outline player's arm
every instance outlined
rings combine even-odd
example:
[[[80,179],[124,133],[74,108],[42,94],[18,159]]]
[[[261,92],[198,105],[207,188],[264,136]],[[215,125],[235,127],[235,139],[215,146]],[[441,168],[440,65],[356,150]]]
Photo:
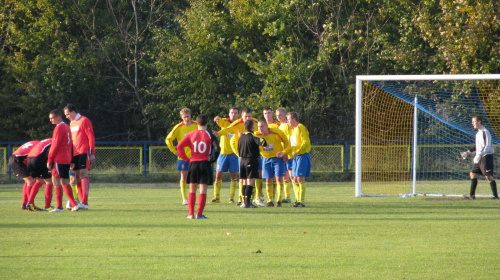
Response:
[[[231,137],[229,142],[231,150],[232,150],[234,154],[238,157],[240,157],[239,155],[238,148],[239,136],[240,135],[236,134]]]
[[[221,151],[218,138],[213,134],[211,133],[209,133],[210,136],[212,141],[212,145],[211,145],[213,153],[211,154],[209,159],[210,163],[212,163],[216,162],[220,154],[220,150]]]
[[[167,136],[165,140],[165,142],[168,148],[173,154],[177,154],[177,150],[173,143],[176,138],[178,129],[177,130],[178,126],[177,124]]]
[[[176,150],[178,154],[184,161],[189,162],[190,160],[187,156],[185,152],[184,147],[189,147],[191,143],[191,141],[189,137],[184,137],[179,143],[177,146],[177,150]]]
[[[223,118],[221,118],[218,116],[214,118],[214,122],[221,128],[225,128],[229,126],[231,123],[227,120],[229,119]]]
[[[300,147],[297,151],[297,154],[303,154],[307,152],[310,148],[311,144],[310,145],[309,133],[306,127],[302,125],[299,125],[300,134],[300,138],[301,142],[300,143]]]
[[[260,146],[264,146],[263,147],[267,146],[267,141],[263,138],[257,136],[253,134],[253,138],[255,142],[256,143]]]
[[[88,118],[83,119],[85,120],[84,127],[85,127],[84,131],[86,135],[89,142],[88,144],[89,146],[89,159],[91,163],[94,163],[95,161],[95,136],[92,123],[91,122]]]
[[[223,128],[217,132],[217,134],[220,138],[221,135],[228,135],[226,134],[231,133],[235,134],[239,132],[239,130],[238,125],[239,125],[241,120],[235,120],[235,121],[230,124],[230,125],[225,128]]]
[[[52,168],[53,163],[54,163],[57,151],[59,148],[61,144],[61,137],[59,136],[59,132],[58,125],[54,130],[52,138],[52,143],[49,152],[47,160],[47,166],[49,169]]]
[[[283,154],[288,155],[291,151],[291,146],[287,136],[285,134],[282,130],[278,129],[272,129],[272,131],[276,133],[280,139],[281,144],[283,151],[282,149]]]

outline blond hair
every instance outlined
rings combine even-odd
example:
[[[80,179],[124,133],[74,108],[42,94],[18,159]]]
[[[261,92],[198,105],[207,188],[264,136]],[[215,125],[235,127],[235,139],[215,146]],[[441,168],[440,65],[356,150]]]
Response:
[[[188,108],[183,108],[182,110],[181,108],[180,115],[181,117],[185,115],[192,115],[191,112],[192,111]]]

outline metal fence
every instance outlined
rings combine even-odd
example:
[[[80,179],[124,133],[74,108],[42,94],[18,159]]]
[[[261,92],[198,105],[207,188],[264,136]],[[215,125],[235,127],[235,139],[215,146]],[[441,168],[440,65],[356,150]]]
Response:
[[[96,161],[92,167],[92,174],[101,174],[105,175],[120,174],[140,174],[146,177],[150,174],[173,173],[177,173],[176,169],[177,157],[169,151],[163,142],[96,142]],[[354,141],[336,140],[312,140],[311,160],[312,162],[311,172],[328,176],[341,173],[350,172],[349,167],[349,145]],[[1,174],[10,177],[12,176],[12,172],[8,163],[8,159],[13,151],[25,142],[0,142],[0,166]]]

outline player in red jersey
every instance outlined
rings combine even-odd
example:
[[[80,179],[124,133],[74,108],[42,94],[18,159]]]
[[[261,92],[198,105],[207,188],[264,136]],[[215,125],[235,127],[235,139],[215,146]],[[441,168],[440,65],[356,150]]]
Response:
[[[26,206],[29,200],[29,196],[33,186],[35,182],[34,178],[30,174],[27,165],[27,158],[29,151],[40,141],[35,140],[27,142],[14,151],[9,159],[9,165],[11,166],[12,170],[17,177],[23,178],[24,182],[22,193],[23,191],[22,206],[23,210],[27,209]]]
[[[177,151],[179,155],[184,161],[189,162],[187,181],[189,185],[188,206],[189,212],[188,219],[194,219],[194,207],[196,200],[196,192],[199,184],[200,188],[199,201],[197,212],[196,219],[206,219],[203,212],[206,202],[207,190],[207,186],[213,184],[213,174],[212,163],[216,161],[220,153],[219,141],[216,136],[206,130],[208,119],[206,115],[200,114],[196,119],[198,130],[190,132],[181,140],[177,146]],[[187,157],[184,147],[189,147],[191,151],[191,157]]]
[[[69,200],[73,211],[77,211],[81,208],[80,204],[76,204],[71,187],[69,184],[69,172],[72,161],[72,143],[70,127],[66,123],[62,121],[62,114],[60,110],[56,109],[50,112],[49,117],[51,123],[55,125],[52,136],[52,144],[49,151],[47,163],[47,167],[51,172],[53,184],[55,187],[57,208],[48,213],[62,212],[64,211],[62,203],[62,196],[63,188]]]
[[[32,211],[31,207],[34,203],[35,198],[42,184],[44,181],[46,186],[45,191],[45,211],[50,211],[55,208],[51,206],[53,187],[51,179],[51,175],[47,166],[48,151],[50,150],[52,139],[48,138],[41,141],[34,146],[30,151],[27,158],[28,162],[28,169],[32,177],[37,180],[40,186],[32,188],[29,198],[29,202],[28,209]]]
[[[73,156],[72,163],[74,163],[73,170],[76,176],[71,176],[71,182],[76,182],[80,201],[81,209],[88,209],[88,197],[90,185],[88,174],[88,170],[91,168],[91,164],[95,163],[95,137],[92,122],[86,117],[78,113],[76,106],[72,104],[68,104],[64,109],[65,116],[71,121],[70,125],[73,144]]]

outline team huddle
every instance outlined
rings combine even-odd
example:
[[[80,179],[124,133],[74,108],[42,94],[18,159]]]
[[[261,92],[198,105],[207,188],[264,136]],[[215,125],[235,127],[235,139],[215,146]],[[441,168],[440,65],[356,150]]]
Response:
[[[234,107],[229,109],[229,118],[214,117],[214,122],[219,126],[221,130],[208,132],[206,128],[208,118],[202,114],[197,117],[196,122],[191,121],[191,111],[185,108],[180,111],[181,122],[175,126],[167,136],[165,142],[172,153],[178,155],[177,168],[181,173],[180,186],[184,206],[188,205],[189,210],[188,219],[205,219],[203,212],[206,202],[207,185],[214,185],[214,197],[211,203],[220,203],[223,173],[228,171],[231,178],[228,201],[244,208],[256,208],[256,206],[281,207],[283,203],[291,203],[290,190],[292,184],[296,202],[291,207],[305,207],[304,201],[306,191],[305,178],[310,176],[311,162],[310,153],[311,147],[308,129],[299,122],[298,114],[294,112],[287,113],[283,107],[276,110],[277,122],[273,118],[273,112],[271,108],[263,108],[263,119],[259,120],[253,118],[252,110],[247,108],[243,110],[239,118],[239,109]],[[200,189],[197,212],[194,216],[194,206],[196,202],[196,192],[199,184]],[[211,163],[217,162],[214,182]],[[267,203],[264,203],[263,179],[265,179],[265,191],[267,195]],[[239,182],[239,189],[237,201],[235,201],[236,191]],[[178,145],[173,145],[176,140]]]
[[[63,203],[63,190],[68,198],[66,207],[69,211],[88,210],[89,179],[88,174],[89,167],[95,160],[95,138],[92,124],[90,120],[78,113],[76,106],[69,104],[64,109],[64,114],[70,121],[70,126],[64,122],[62,112],[58,109],[52,110],[49,114],[49,120],[55,126],[51,138],[45,139],[41,141],[33,140],[24,144],[14,151],[8,162],[16,176],[24,179],[22,208],[31,211],[47,211],[51,213],[64,212]],[[45,204],[43,208],[34,205],[35,198],[43,184],[45,184]],[[51,206],[54,188],[56,196],[56,207]]]

